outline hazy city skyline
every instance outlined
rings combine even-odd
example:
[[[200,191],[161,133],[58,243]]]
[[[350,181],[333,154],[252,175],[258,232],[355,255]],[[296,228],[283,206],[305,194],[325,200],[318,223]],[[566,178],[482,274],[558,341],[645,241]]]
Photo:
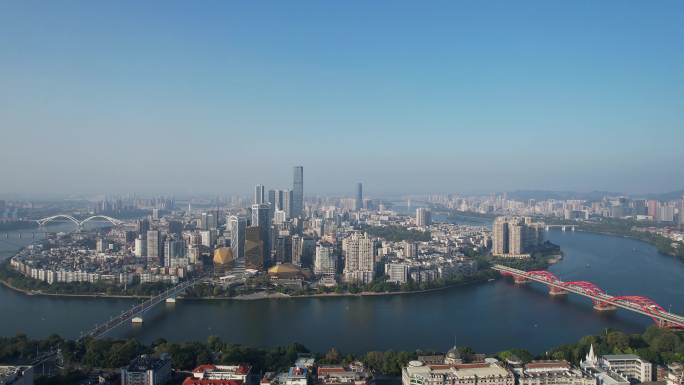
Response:
[[[665,192],[683,189],[684,169],[682,165],[684,64],[682,2],[643,3],[605,2],[568,3],[528,2],[458,3],[283,3],[217,2],[205,8],[176,3],[44,3],[5,1],[0,9],[0,63],[0,119],[3,139],[0,154],[0,194],[103,194],[108,193],[249,194],[257,183],[273,189],[292,187],[292,166],[302,165],[306,172],[305,193],[344,193],[354,197],[356,182],[363,182],[367,194],[508,191],[523,189],[632,192]]]

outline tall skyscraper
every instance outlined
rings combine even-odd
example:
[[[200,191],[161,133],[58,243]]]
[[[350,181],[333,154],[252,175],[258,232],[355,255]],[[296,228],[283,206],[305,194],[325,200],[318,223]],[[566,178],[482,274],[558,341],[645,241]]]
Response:
[[[278,191],[270,189],[272,190],[268,190],[267,199],[267,203],[269,204],[270,208],[270,215],[272,219],[277,208],[276,205],[276,198],[277,192]]]
[[[283,211],[285,211],[287,219],[293,216],[292,211],[292,197],[293,193],[292,190],[287,190],[283,191]]]
[[[233,256],[238,262],[244,259],[245,237],[246,224],[246,220],[244,217],[234,216],[230,216],[228,219],[228,230],[230,231],[231,243],[231,247],[233,254]]]
[[[684,226],[684,198],[683,196],[680,206],[679,213],[679,218],[680,224],[683,228]]]
[[[261,204],[265,203],[265,189],[264,185],[259,184],[255,186],[254,197],[253,203],[256,204]]]
[[[283,210],[284,191],[282,190],[275,190],[274,193],[274,200],[275,210]]]
[[[508,240],[509,236],[508,229],[508,224],[504,217],[497,217],[494,222],[492,230],[493,232],[493,237],[492,254],[497,255],[508,254]]]
[[[280,210],[284,210],[283,209],[284,190],[269,190],[268,197],[268,202],[270,206],[270,211],[272,219],[276,213]],[[286,214],[287,218],[289,218],[289,213]]]
[[[138,236],[135,240],[135,248],[134,252],[136,257],[142,257],[146,256],[147,252],[146,251],[146,241],[142,236]]]
[[[291,215],[294,217],[298,217],[302,215],[303,207],[304,207],[303,200],[303,166],[295,166],[294,169],[293,181],[292,198]]]
[[[300,236],[296,234],[291,237],[292,250],[291,248],[291,263],[298,266],[303,266],[304,249],[305,243],[305,239]]]
[[[416,226],[422,227],[431,225],[431,214],[429,210],[425,208],[417,208],[416,211]]]
[[[355,207],[358,212],[359,209],[360,211],[363,206],[363,190],[362,183],[358,181],[357,186],[356,196],[355,203]]]
[[[256,226],[260,228],[261,235],[260,239],[263,241],[264,263],[268,265],[271,253],[271,227],[270,206],[267,204],[254,204],[252,207],[252,226]]]
[[[373,280],[374,270],[374,265],[373,244],[372,240],[367,234],[353,233],[352,235],[344,239],[342,243],[343,250],[345,257],[344,279],[348,282],[357,282],[368,283]]]
[[[265,267],[264,258],[264,242],[261,237],[262,233],[260,228],[256,226],[251,226],[246,228],[245,235],[245,249],[244,253],[245,259],[245,267],[252,269],[262,269]]]
[[[332,245],[322,244],[316,246],[315,258],[314,263],[314,273],[317,275],[333,275],[336,273],[337,259],[334,252],[334,248]]]
[[[653,220],[657,220],[658,211],[659,203],[657,200],[649,200],[646,202],[647,206],[647,215],[652,216]]]
[[[148,230],[147,233],[147,254],[148,258],[162,258],[161,245],[162,245],[160,233],[158,230]]]

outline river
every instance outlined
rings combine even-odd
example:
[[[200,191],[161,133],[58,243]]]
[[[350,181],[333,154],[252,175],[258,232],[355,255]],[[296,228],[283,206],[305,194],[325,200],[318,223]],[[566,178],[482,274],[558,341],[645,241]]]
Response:
[[[585,335],[598,333],[609,327],[631,333],[639,333],[652,322],[649,318],[622,310],[608,314],[596,314],[587,298],[571,295],[566,298],[551,298],[542,284],[515,286],[506,280],[501,280],[429,293],[389,296],[330,298],[302,298],[250,301],[220,301],[180,300],[175,305],[163,304],[147,313],[142,327],[123,326],[113,332],[113,337],[135,337],[147,343],[159,338],[176,341],[203,340],[216,334],[226,341],[254,346],[266,346],[300,342],[315,351],[322,352],[334,347],[343,352],[361,352],[371,350],[445,350],[455,343],[469,346],[480,352],[492,352],[517,347],[540,353],[556,345],[573,342]],[[552,230],[546,234],[549,240],[561,246],[566,258],[549,269],[563,280],[589,280],[613,295],[646,295],[677,314],[684,314],[684,262],[659,254],[653,246],[636,240],[603,235]],[[0,286],[0,335],[7,336],[22,333],[38,338],[56,333],[66,337],[77,337],[81,331],[131,306],[134,300],[97,298],[68,298],[28,296]],[[0,241],[0,252],[4,258],[11,255],[16,247]]]

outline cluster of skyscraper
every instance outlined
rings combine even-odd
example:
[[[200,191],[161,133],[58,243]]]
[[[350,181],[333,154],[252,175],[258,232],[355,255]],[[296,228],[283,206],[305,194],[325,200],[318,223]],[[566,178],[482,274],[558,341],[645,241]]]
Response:
[[[292,245],[278,244],[277,236],[274,243],[272,224],[281,224],[290,219],[301,217],[304,205],[303,200],[303,166],[295,166],[293,172],[293,188],[289,190],[269,190],[267,194],[264,185],[255,185],[254,196],[249,224],[247,218],[236,215],[228,217],[227,229],[230,234],[232,253],[238,267],[243,266],[255,268],[260,268],[269,263],[272,250],[276,247],[292,249]],[[291,242],[299,242],[298,238],[289,240]],[[296,250],[298,245],[294,245]]]
[[[492,254],[496,256],[521,257],[527,256],[533,249],[544,241],[544,225],[540,223],[534,223],[531,217],[497,217],[494,222],[492,231],[493,235]]]

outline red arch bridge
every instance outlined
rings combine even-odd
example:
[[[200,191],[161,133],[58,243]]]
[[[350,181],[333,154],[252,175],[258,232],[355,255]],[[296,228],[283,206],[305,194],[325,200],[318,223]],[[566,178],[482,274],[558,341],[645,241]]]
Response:
[[[502,276],[511,276],[517,284],[531,281],[548,285],[550,295],[563,295],[569,292],[589,298],[593,301],[594,309],[601,311],[613,310],[620,308],[651,317],[659,327],[669,328],[684,329],[684,317],[667,311],[651,299],[641,296],[611,296],[589,281],[578,281],[564,282],[557,278],[554,274],[547,271],[525,271],[502,265],[495,265],[491,268],[500,272]]]

